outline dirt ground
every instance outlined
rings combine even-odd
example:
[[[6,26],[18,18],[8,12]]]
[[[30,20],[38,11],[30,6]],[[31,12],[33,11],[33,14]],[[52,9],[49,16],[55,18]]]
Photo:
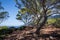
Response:
[[[56,28],[50,25],[50,26],[42,28],[40,31],[40,35],[36,35],[34,32],[36,31],[36,27],[27,27],[23,30],[17,30],[8,35],[3,39],[6,40],[60,40],[60,28]]]

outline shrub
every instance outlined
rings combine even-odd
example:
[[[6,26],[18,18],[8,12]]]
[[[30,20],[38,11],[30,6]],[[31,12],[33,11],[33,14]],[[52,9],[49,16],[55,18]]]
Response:
[[[55,24],[57,28],[60,28],[60,19],[56,19],[56,20]]]
[[[51,24],[55,23],[56,21],[56,19],[52,18],[47,20],[48,25]]]
[[[21,30],[24,30],[26,27],[27,26],[22,26],[17,29]]]

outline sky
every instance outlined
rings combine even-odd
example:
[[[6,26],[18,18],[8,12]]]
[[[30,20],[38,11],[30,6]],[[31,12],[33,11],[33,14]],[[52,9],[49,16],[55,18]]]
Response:
[[[16,5],[16,4],[14,0],[0,0],[1,3],[2,1],[2,6],[3,6],[5,11],[8,11],[10,17],[1,23],[0,26],[20,26],[24,24],[22,21],[18,21],[16,18],[16,14],[18,13],[18,8],[14,6]]]

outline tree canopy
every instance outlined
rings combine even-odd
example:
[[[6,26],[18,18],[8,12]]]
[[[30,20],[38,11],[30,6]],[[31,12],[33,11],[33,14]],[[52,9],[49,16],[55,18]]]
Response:
[[[10,17],[7,15],[9,15],[7,11],[4,11],[4,9],[1,4],[1,1],[0,4],[0,23],[8,17]]]
[[[42,27],[46,22],[49,16],[53,15],[54,14],[60,14],[60,10],[59,12],[60,8],[60,0],[15,0],[17,5],[16,6],[18,9],[19,7],[18,15],[17,13],[17,18],[18,20],[22,20],[25,24],[31,25],[35,25],[39,28],[36,30],[40,30],[41,27],[42,29]]]

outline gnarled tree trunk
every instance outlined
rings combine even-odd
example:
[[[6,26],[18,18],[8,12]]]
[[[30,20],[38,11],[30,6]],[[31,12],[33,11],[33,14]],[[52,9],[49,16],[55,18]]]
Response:
[[[36,34],[40,34],[40,31],[41,29],[45,24],[47,20],[47,16],[45,14],[43,22],[40,24],[36,31]]]
[[[42,15],[44,19],[43,20],[41,24],[39,26],[36,31],[36,35],[37,33],[39,36],[41,28],[44,26],[47,20],[47,13],[46,15],[47,9],[45,4],[46,0],[42,0],[42,5],[43,11],[43,15]]]

